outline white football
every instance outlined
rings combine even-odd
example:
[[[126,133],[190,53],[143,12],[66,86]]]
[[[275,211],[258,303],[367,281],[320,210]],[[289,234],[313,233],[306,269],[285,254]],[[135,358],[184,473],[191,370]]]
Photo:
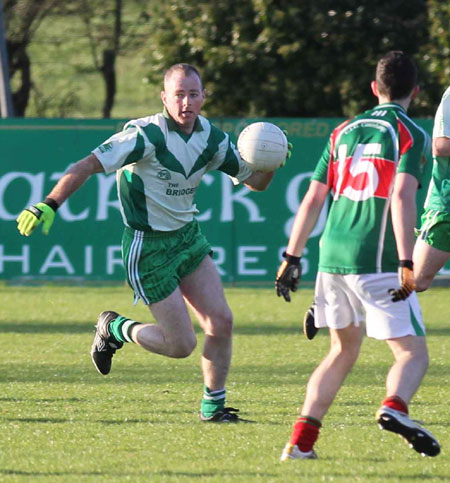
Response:
[[[240,133],[237,143],[237,147],[240,155],[244,162],[254,171],[270,172],[275,170],[281,166],[285,160],[288,152],[288,142],[286,136],[280,128],[273,124],[268,122],[256,122],[249,125]]]

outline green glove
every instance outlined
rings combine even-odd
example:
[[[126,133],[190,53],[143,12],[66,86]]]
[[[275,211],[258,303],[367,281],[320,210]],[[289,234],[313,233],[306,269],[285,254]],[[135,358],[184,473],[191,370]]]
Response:
[[[18,225],[17,227],[20,233],[25,236],[29,236],[39,224],[43,224],[42,232],[46,235],[48,234],[54,220],[56,210],[58,206],[54,200],[47,199],[43,202],[38,203],[22,211],[17,220]]]
[[[280,168],[284,166],[285,166],[286,162],[292,155],[293,144],[287,139],[289,144],[287,144],[288,148],[287,154],[285,159],[281,165]],[[283,132],[287,138],[288,134],[288,132],[287,130],[283,130]]]

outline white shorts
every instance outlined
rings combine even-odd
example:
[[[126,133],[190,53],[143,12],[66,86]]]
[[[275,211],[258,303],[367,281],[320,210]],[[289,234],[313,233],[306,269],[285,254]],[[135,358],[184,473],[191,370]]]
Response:
[[[319,272],[316,279],[315,302],[315,327],[327,327],[335,329],[341,329],[346,327],[351,323],[358,325],[365,320],[366,324],[366,332],[369,337],[382,340],[397,338],[409,335],[425,336],[425,330],[420,307],[415,291],[404,301],[392,302],[391,297],[388,293],[389,289],[399,287],[397,273],[355,274],[348,274],[344,275]]]

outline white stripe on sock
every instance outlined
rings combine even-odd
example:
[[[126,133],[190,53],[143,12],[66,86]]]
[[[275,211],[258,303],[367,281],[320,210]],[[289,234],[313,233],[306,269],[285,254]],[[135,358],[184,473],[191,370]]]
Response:
[[[212,391],[208,393],[205,390],[204,392],[203,399],[208,400],[218,400],[225,399],[226,397],[226,391],[227,390],[224,389],[220,390]]]
[[[122,334],[124,338],[128,342],[134,342],[128,334],[128,330],[130,326],[131,325],[137,323],[133,320],[128,320],[126,321],[125,321],[121,328]]]

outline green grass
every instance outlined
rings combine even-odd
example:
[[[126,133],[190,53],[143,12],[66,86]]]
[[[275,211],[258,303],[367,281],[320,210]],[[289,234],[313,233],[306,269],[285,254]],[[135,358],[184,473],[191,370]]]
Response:
[[[269,289],[227,289],[226,293],[235,315],[234,356],[228,384],[228,404],[240,408],[243,416],[255,420],[254,424],[228,425],[204,425],[197,420],[202,388],[200,361],[202,334],[198,331],[199,345],[192,356],[183,360],[174,360],[150,354],[130,343],[115,355],[112,373],[107,377],[100,376],[92,365],[89,355],[96,315],[104,309],[113,309],[139,320],[149,320],[147,309],[141,305],[133,308],[130,289],[123,287],[15,287],[0,285],[0,481],[7,481],[281,481],[398,482],[449,481],[450,465],[448,456],[450,419],[448,404],[450,396],[450,341],[448,289],[433,289],[420,296],[428,328],[431,365],[423,385],[411,407],[411,417],[424,420],[441,442],[443,452],[436,458],[423,458],[412,450],[397,436],[379,430],[374,421],[374,413],[384,395],[384,378],[392,359],[384,343],[366,339],[358,362],[327,416],[316,448],[320,459],[316,461],[295,461],[280,465],[279,457],[300,406],[307,377],[328,349],[328,337],[322,330],[314,341],[307,341],[300,333],[300,318],[312,299],[312,290],[299,290],[291,304],[284,303]]]

